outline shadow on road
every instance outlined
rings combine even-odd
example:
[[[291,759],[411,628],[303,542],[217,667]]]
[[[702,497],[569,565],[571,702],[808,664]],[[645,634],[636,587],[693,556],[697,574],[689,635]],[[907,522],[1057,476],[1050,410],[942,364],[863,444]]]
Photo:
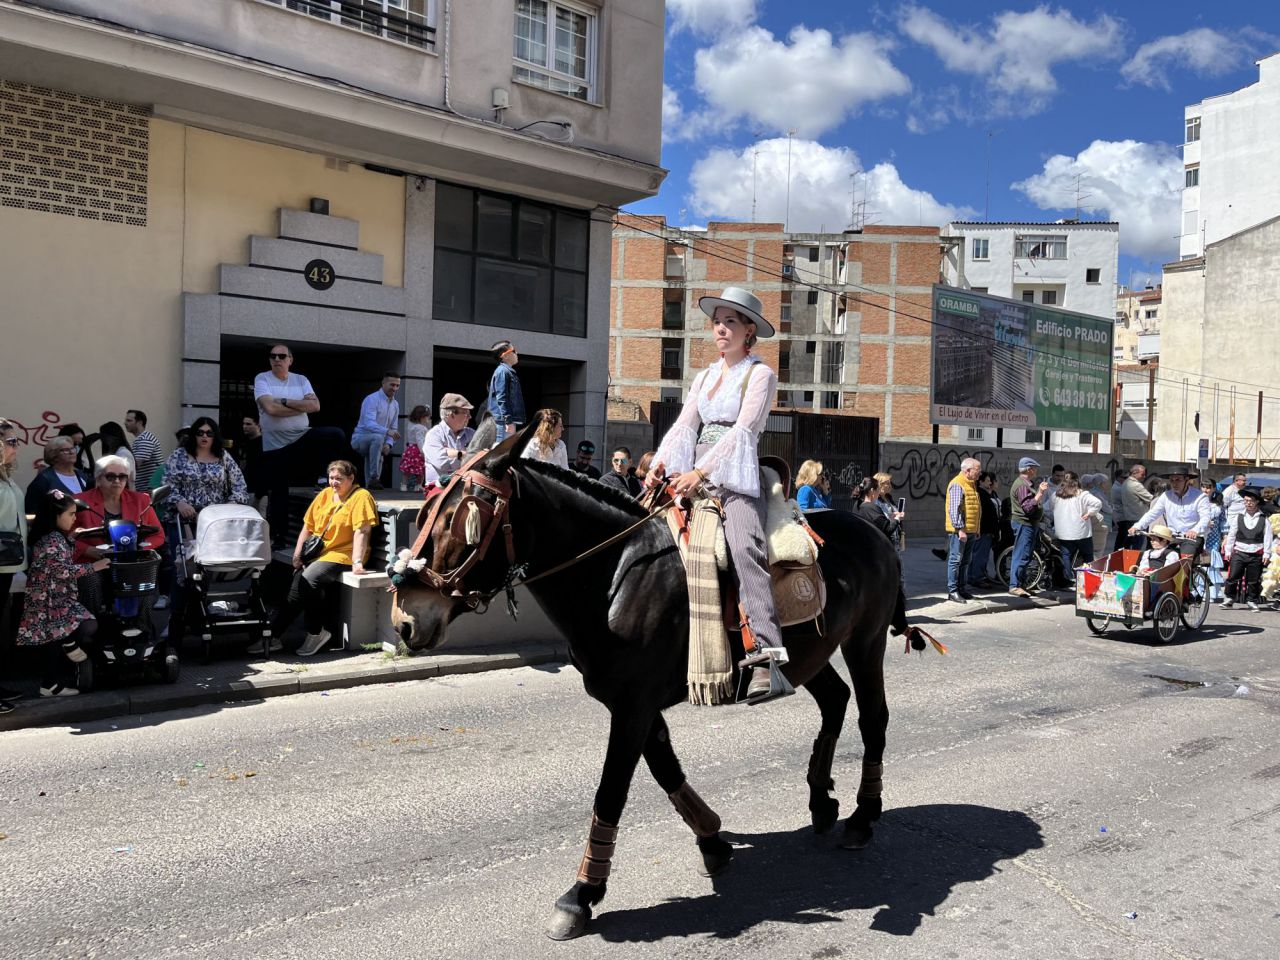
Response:
[[[713,880],[714,892],[703,897],[669,900],[644,909],[607,911],[607,899],[587,932],[609,942],[657,942],[669,937],[708,935],[724,939],[738,937],[764,921],[799,924],[838,924],[846,922],[841,912],[875,910],[869,929],[900,936],[910,935],[943,904],[958,885],[980,881],[998,871],[1000,862],[1044,846],[1039,825],[1024,813],[966,804],[935,804],[887,810],[877,827],[872,846],[861,852],[838,849],[839,828],[829,837],[815,838],[809,829],[731,837],[739,845],[732,868]]]

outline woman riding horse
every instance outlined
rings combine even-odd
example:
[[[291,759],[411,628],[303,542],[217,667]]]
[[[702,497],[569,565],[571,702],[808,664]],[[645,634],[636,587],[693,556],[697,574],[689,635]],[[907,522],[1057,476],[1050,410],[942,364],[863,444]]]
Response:
[[[687,497],[705,485],[722,503],[725,538],[733,563],[744,620],[743,627],[752,633],[757,650],[781,650],[781,631],[773,599],[764,528],[767,506],[759,481],[758,441],[776,397],[777,376],[760,358],[750,352],[759,337],[772,337],[775,331],[762,314],[762,301],[744,289],[730,286],[718,297],[701,297],[698,305],[712,321],[713,336],[721,357],[694,380],[682,413],[659,446],[644,484],[651,489],[668,477],[676,494]],[[746,694],[750,700],[769,694],[770,676],[767,666],[756,666]]]
[[[418,518],[419,536],[409,554],[394,565],[392,625],[410,650],[432,649],[443,642],[450,622],[468,612],[482,611],[504,590],[515,613],[513,587],[523,580],[549,619],[568,641],[570,659],[581,674],[586,691],[610,712],[608,748],[595,799],[587,846],[574,884],[557,900],[548,933],[555,940],[582,934],[595,906],[604,898],[619,823],[640,757],[695,835],[705,876],[725,869],[734,850],[720,835],[721,818],[688,784],[661,712],[688,698],[689,594],[681,557],[666,524],[649,516],[635,500],[572,471],[518,456],[540,423],[535,420],[491,451],[496,434],[491,420],[480,426],[469,462],[455,473],[448,490],[425,505]],[[842,846],[865,847],[881,814],[882,763],[888,719],[882,661],[889,627],[919,650],[925,645],[917,629],[907,625],[896,550],[880,532],[843,510],[809,514],[810,525],[826,541],[818,560],[828,587],[821,633],[812,622],[783,629],[789,661],[780,668],[792,686],[804,686],[821,708],[821,727],[808,762],[809,809],[815,832],[827,832],[840,813],[830,772],[851,691],[829,661],[838,647],[853,679],[864,751],[856,809],[846,822]]]

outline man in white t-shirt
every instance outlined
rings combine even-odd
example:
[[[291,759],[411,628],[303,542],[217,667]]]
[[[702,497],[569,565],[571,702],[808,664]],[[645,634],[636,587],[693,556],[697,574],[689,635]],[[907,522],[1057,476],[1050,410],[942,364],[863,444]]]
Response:
[[[310,427],[309,414],[320,411],[320,403],[309,380],[304,375],[292,373],[293,356],[287,344],[275,344],[269,349],[270,370],[256,376],[254,383],[254,395],[261,412],[260,420],[263,448],[262,466],[269,495],[268,520],[274,542],[283,543],[287,533],[288,513],[288,488],[291,482],[311,485],[333,459],[350,458],[350,450],[345,433],[337,427]]]

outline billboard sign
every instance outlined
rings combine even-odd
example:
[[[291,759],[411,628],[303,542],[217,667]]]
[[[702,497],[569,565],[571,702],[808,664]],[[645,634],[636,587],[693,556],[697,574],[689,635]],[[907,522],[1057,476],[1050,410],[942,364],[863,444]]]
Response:
[[[1062,430],[1099,433],[1110,432],[1113,321],[1050,307],[935,284],[933,291],[931,418],[933,423]]]

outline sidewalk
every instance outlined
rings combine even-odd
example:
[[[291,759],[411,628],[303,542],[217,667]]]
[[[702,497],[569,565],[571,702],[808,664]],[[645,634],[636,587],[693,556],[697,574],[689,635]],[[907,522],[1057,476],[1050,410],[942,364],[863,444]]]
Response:
[[[491,640],[483,645],[446,646],[439,652],[409,657],[378,652],[354,653],[337,651],[303,659],[292,655],[282,659],[249,660],[224,652],[224,658],[202,665],[191,650],[185,653],[180,679],[174,684],[140,682],[132,686],[108,687],[75,697],[41,699],[33,682],[14,684],[28,693],[9,714],[0,715],[0,731],[47,725],[74,725],[85,722],[197,706],[253,702],[276,696],[568,661],[567,645],[563,642],[520,643],[499,651]],[[1046,606],[1071,601],[1070,594],[1046,592],[1028,600],[1000,592],[979,594],[966,605],[946,600],[946,564],[931,553],[932,548],[947,546],[945,538],[911,538],[903,557],[907,587],[909,619],[942,622],[959,617]],[[500,633],[505,616],[497,608],[485,619]]]

